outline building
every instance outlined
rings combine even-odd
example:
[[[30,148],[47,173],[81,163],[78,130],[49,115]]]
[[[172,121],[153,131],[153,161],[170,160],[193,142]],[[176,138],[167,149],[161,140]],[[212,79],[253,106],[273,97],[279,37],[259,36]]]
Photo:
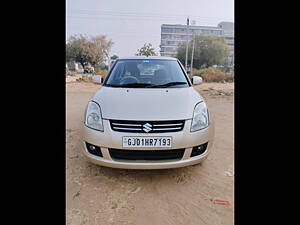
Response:
[[[176,56],[177,51],[177,47],[180,43],[184,43],[188,40],[191,40],[194,33],[197,35],[204,34],[220,36],[224,37],[227,44],[230,50],[229,59],[230,65],[233,66],[234,62],[234,23],[230,22],[220,22],[217,27],[211,26],[199,26],[191,25],[187,30],[187,25],[182,25],[178,24],[174,25],[168,24],[162,24],[161,29],[161,37],[160,52],[161,56]]]
[[[228,59],[229,65],[233,67],[234,65],[234,23],[230,22],[222,22],[218,24],[218,27],[222,29],[223,31],[223,35],[225,39],[225,41],[229,48],[229,54]]]

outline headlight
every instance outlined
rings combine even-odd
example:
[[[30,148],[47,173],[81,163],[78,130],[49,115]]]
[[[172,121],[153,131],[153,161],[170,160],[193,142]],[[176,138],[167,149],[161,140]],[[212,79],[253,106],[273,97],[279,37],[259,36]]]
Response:
[[[86,111],[85,120],[85,125],[90,128],[100,131],[103,131],[103,125],[101,111],[100,107],[96,102],[90,101],[88,104]]]
[[[208,115],[208,110],[206,105],[205,102],[201,102],[196,105],[194,110],[193,117],[191,125],[191,132],[197,131],[205,128],[208,127],[209,120]]]

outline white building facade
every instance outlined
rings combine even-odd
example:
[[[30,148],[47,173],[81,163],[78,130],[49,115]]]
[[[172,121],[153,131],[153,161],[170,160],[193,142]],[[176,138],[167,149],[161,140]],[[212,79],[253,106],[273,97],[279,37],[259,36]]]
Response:
[[[230,51],[228,60],[230,65],[233,66],[234,64],[234,23],[230,22],[220,22],[217,27],[209,26],[194,26],[194,25],[187,27],[187,25],[182,25],[178,24],[174,25],[170,24],[162,24],[161,29],[161,37],[160,52],[161,56],[169,56],[174,57],[177,53],[177,48],[180,43],[184,43],[188,40],[192,39],[193,34],[198,35],[203,34],[221,36],[225,38],[226,43],[228,46]]]

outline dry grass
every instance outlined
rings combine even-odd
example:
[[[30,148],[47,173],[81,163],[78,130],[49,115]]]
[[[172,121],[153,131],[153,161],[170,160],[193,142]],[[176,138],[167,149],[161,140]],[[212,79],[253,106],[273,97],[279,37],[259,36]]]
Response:
[[[206,69],[200,69],[202,70],[193,69],[193,75],[196,76],[200,76],[202,77],[204,82],[233,82],[234,80],[234,75],[230,73],[225,73],[215,68],[208,68]]]
[[[66,76],[75,76],[76,74],[76,72],[74,71],[67,71],[66,74]]]
[[[78,81],[81,82],[88,82],[88,83],[92,82],[92,80],[91,76],[87,75],[81,75],[83,76],[79,78]]]
[[[98,71],[94,74],[99,75],[105,76],[106,74],[107,76],[108,71],[106,70],[100,70]]]

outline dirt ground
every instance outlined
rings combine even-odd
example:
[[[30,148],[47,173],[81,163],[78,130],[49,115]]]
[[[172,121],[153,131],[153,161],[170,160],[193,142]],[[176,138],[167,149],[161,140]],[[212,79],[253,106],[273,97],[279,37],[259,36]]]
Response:
[[[215,121],[215,139],[213,148],[206,161],[199,165],[182,168],[163,170],[130,170],[106,168],[89,163],[84,157],[80,150],[81,145],[79,129],[81,125],[85,108],[89,99],[99,87],[99,85],[81,82],[67,84],[66,88],[67,94],[67,120],[66,143],[67,183],[66,189],[67,203],[67,224],[78,225],[100,225],[104,224],[125,225],[165,225],[169,224],[200,225],[234,225],[234,200],[233,196],[234,174],[234,101],[233,97],[234,83],[219,84],[215,83],[206,83],[196,86],[206,100],[209,110]],[[213,199],[228,200],[230,205],[216,204]]]

